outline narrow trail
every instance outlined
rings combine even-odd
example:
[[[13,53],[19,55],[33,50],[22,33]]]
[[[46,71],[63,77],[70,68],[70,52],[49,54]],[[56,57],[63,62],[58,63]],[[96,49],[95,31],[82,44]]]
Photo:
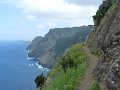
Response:
[[[90,87],[92,83],[93,79],[93,73],[92,72],[97,64],[97,61],[98,59],[95,55],[91,54],[90,50],[89,52],[89,48],[85,47],[84,50],[86,53],[88,57],[88,66],[83,77],[83,79],[77,89],[78,90],[90,90]]]

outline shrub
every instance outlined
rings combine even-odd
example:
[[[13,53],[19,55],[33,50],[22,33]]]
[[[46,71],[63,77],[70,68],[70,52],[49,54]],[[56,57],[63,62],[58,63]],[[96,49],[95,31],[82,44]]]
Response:
[[[74,62],[73,61],[68,54],[67,55],[63,57],[61,62],[60,63],[64,71],[65,73],[67,68],[71,68],[74,67]]]
[[[43,72],[42,74],[36,77],[35,79],[36,87],[42,87],[46,79],[44,75],[43,76]]]
[[[69,68],[77,68],[79,64],[83,63],[86,59],[87,58],[83,50],[83,46],[79,44],[74,45],[71,49],[70,47],[69,49],[62,58],[61,63],[60,61],[60,66],[61,64],[62,68],[66,74],[66,70]]]

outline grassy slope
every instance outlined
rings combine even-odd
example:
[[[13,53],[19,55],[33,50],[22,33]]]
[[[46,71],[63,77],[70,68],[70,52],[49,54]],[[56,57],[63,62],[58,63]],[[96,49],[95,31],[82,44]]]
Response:
[[[83,44],[77,44],[73,46],[67,50],[67,51],[61,59],[62,59],[61,62],[64,62],[63,57],[67,57],[65,56],[69,55],[69,57],[73,60],[74,64],[77,64],[77,67],[74,67],[74,66],[70,68],[67,68],[66,70],[66,74],[64,71],[60,63],[54,67],[50,73],[49,72],[48,78],[46,82],[46,84],[43,88],[43,90],[76,90],[76,87],[80,82],[84,73],[84,71],[87,65],[86,61],[87,59],[87,57],[83,49],[84,48]]]

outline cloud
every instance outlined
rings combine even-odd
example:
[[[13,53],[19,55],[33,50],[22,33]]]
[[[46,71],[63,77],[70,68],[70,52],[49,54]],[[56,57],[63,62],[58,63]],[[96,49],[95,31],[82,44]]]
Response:
[[[58,25],[55,24],[57,23],[50,22],[46,23],[47,26],[53,28],[54,28]]]
[[[57,27],[56,23],[52,22],[48,22],[46,23],[37,25],[36,27],[39,29],[52,28],[53,28]]]
[[[38,29],[44,29],[46,26],[42,24],[40,24],[36,26]]]
[[[78,5],[82,5],[85,6],[83,5],[87,6],[89,5],[90,6],[96,6],[100,5],[103,0],[65,0],[66,2],[73,3]]]
[[[76,13],[80,11],[80,7],[74,4],[70,4],[66,2],[63,1],[65,0],[18,0],[18,2],[19,6],[20,6],[26,10],[28,11],[39,12],[39,11],[43,13],[51,13],[49,12],[55,13],[53,12],[60,13],[72,13],[70,12]]]
[[[23,10],[24,14],[26,18],[27,21],[28,19],[27,26],[29,22],[30,23],[33,23],[29,25],[32,27],[32,24],[35,29],[40,29],[45,30],[50,28],[59,27],[66,27],[79,26],[84,25],[93,24],[92,16],[95,15],[96,11],[97,11],[98,7],[102,0],[3,0],[6,1],[8,3],[15,5]]]
[[[30,20],[35,20],[37,17],[33,15],[28,14],[27,16],[26,14],[26,18]]]
[[[45,26],[48,27],[45,23],[52,22],[56,23],[53,25],[49,25],[49,28],[50,28],[57,26],[59,27],[62,26],[60,27],[64,26],[62,27],[68,26],[72,26],[76,25],[77,26],[84,25],[93,24],[92,16],[95,15],[96,12],[100,3],[102,0],[72,0],[18,0],[17,3],[18,6],[28,13],[35,15],[38,21],[39,20],[41,23],[43,20]],[[29,20],[30,18],[35,18],[32,16],[28,15]],[[65,24],[62,24],[63,23]]]
[[[102,0],[99,0],[99,2],[95,0],[12,0],[18,3],[16,5],[21,8],[27,13],[26,18],[29,20],[36,20],[40,22],[41,23],[42,21],[42,24],[37,25],[36,24],[37,28],[42,28],[42,29],[46,27],[53,28],[57,26],[59,27],[72,26],[77,26],[84,25],[93,24],[92,17],[96,12],[98,7],[97,4]],[[48,23],[49,22],[51,23]]]
[[[60,19],[64,19],[64,20],[68,19],[83,18],[86,16],[89,17],[90,15],[90,17],[94,14],[95,14],[96,11],[98,7],[94,6],[83,6],[82,4],[85,3],[89,4],[91,1],[91,5],[93,2],[93,4],[97,1],[95,0],[6,0],[10,2],[11,1],[13,3],[17,3],[17,7],[18,6],[24,10],[28,13],[35,13],[33,14],[37,15],[38,18],[47,18],[58,19],[56,20]],[[30,15],[26,16],[31,19],[35,17],[32,16],[28,16]],[[79,5],[76,3],[78,3],[82,3]]]

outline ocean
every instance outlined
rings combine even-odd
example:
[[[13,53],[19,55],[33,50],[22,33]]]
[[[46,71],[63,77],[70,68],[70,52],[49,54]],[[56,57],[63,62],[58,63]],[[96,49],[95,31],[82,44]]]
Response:
[[[28,43],[17,41],[0,41],[0,90],[35,90],[35,85],[34,80],[36,76],[41,74],[42,72],[46,77],[49,72],[49,69],[45,68],[43,68],[39,65],[37,64],[37,60],[31,59],[27,59],[27,52],[26,50]]]

